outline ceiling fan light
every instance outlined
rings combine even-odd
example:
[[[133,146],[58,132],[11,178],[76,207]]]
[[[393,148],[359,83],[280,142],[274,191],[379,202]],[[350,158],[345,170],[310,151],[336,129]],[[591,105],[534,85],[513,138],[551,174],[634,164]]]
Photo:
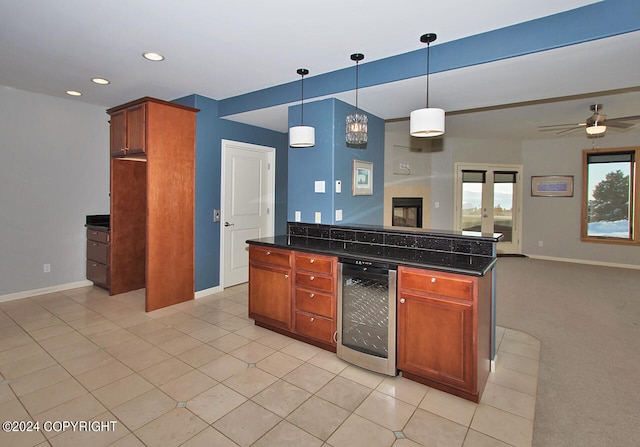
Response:
[[[433,137],[442,135],[445,131],[445,110],[438,108],[423,108],[411,112],[410,117],[410,135],[416,137]]]
[[[586,133],[591,136],[596,135],[600,135],[605,133],[607,129],[607,126],[603,125],[600,124],[596,122],[594,125],[588,126],[586,128]]]
[[[298,148],[311,147],[315,145],[315,128],[310,126],[294,126],[289,129],[289,146],[291,147]]]

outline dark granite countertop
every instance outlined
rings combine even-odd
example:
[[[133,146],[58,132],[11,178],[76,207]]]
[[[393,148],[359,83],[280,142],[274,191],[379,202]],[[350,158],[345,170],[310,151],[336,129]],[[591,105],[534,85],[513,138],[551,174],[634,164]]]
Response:
[[[340,257],[348,257],[368,261],[422,268],[474,276],[483,276],[489,272],[497,261],[493,247],[501,235],[484,235],[468,233],[464,234],[442,231],[405,231],[383,227],[352,227],[319,225],[315,227],[309,225],[310,231],[320,228],[323,234],[310,236],[302,234],[299,227],[289,228],[289,235],[284,235],[248,240],[248,244],[294,250]],[[325,234],[326,229],[332,230]]]
[[[110,231],[110,215],[86,215],[85,227],[105,231]]]

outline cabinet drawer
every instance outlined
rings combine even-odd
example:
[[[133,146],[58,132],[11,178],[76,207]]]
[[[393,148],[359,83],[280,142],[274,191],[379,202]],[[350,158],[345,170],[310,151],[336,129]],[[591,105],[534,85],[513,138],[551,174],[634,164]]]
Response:
[[[300,272],[296,272],[296,285],[306,287],[317,289],[325,291],[332,293],[334,290],[334,284],[333,277],[327,276],[323,276],[311,273]]]
[[[320,256],[311,254],[301,253],[296,253],[295,257],[296,261],[296,268],[319,273],[332,274],[335,261],[334,258]]]
[[[326,342],[335,345],[333,338],[333,320],[301,312],[296,312],[295,321],[295,329],[298,334]]]
[[[87,231],[87,239],[90,240],[106,244],[107,243],[109,243],[109,232],[105,231],[101,231],[93,229],[88,228]]]
[[[401,290],[410,290],[440,295],[462,299],[473,299],[474,283],[474,279],[469,277],[447,273],[400,267],[399,272],[400,279],[399,282]]]
[[[250,246],[250,261],[252,261],[270,264],[290,267],[291,263],[291,252],[285,250],[269,249],[261,247]]]
[[[332,295],[328,295],[305,289],[296,288],[296,292],[295,305],[297,309],[331,318],[334,314],[333,307],[334,300]]]
[[[103,264],[88,260],[86,266],[86,278],[96,284],[108,287],[110,280],[110,271],[108,266]]]
[[[109,245],[90,240],[87,243],[87,260],[94,261],[103,264],[109,264]]]

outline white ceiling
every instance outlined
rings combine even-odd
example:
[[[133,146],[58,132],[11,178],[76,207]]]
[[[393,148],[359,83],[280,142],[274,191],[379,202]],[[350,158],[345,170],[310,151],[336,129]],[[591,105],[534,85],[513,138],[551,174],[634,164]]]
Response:
[[[107,108],[144,96],[170,100],[194,93],[218,100],[298,80],[296,68],[307,67],[311,76],[353,66],[348,56],[354,52],[364,52],[367,62],[424,48],[418,37],[428,31],[439,34],[435,45],[594,3],[586,0],[462,0],[436,3],[422,0],[400,0],[393,2],[378,0],[269,1],[233,0],[140,0],[101,2],[90,0],[0,0],[0,85],[95,104]],[[581,122],[590,115],[589,104],[604,103],[604,112],[610,117],[640,115],[640,57],[640,31],[561,48],[430,75],[430,104],[447,110],[447,135],[521,139],[555,137],[555,132],[538,132],[538,125]],[[384,119],[406,118],[411,110],[423,107],[424,78],[415,78],[360,90],[359,106]],[[286,132],[288,104],[227,117],[234,120]],[[161,52],[167,59],[163,62],[148,62],[140,56],[145,51]],[[105,77],[112,82],[106,87],[90,83],[91,77]],[[352,104],[355,98],[352,91],[332,96]],[[84,94],[72,99],[64,93],[71,88]]]

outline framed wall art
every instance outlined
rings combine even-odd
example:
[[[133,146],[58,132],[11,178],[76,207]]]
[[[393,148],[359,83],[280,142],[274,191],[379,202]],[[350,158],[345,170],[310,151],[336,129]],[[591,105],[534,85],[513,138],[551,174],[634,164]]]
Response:
[[[550,175],[552,176],[531,176],[531,196],[538,197],[573,197],[574,177],[572,176]]]
[[[354,159],[353,161],[352,186],[352,196],[367,195],[373,195],[373,163]]]

